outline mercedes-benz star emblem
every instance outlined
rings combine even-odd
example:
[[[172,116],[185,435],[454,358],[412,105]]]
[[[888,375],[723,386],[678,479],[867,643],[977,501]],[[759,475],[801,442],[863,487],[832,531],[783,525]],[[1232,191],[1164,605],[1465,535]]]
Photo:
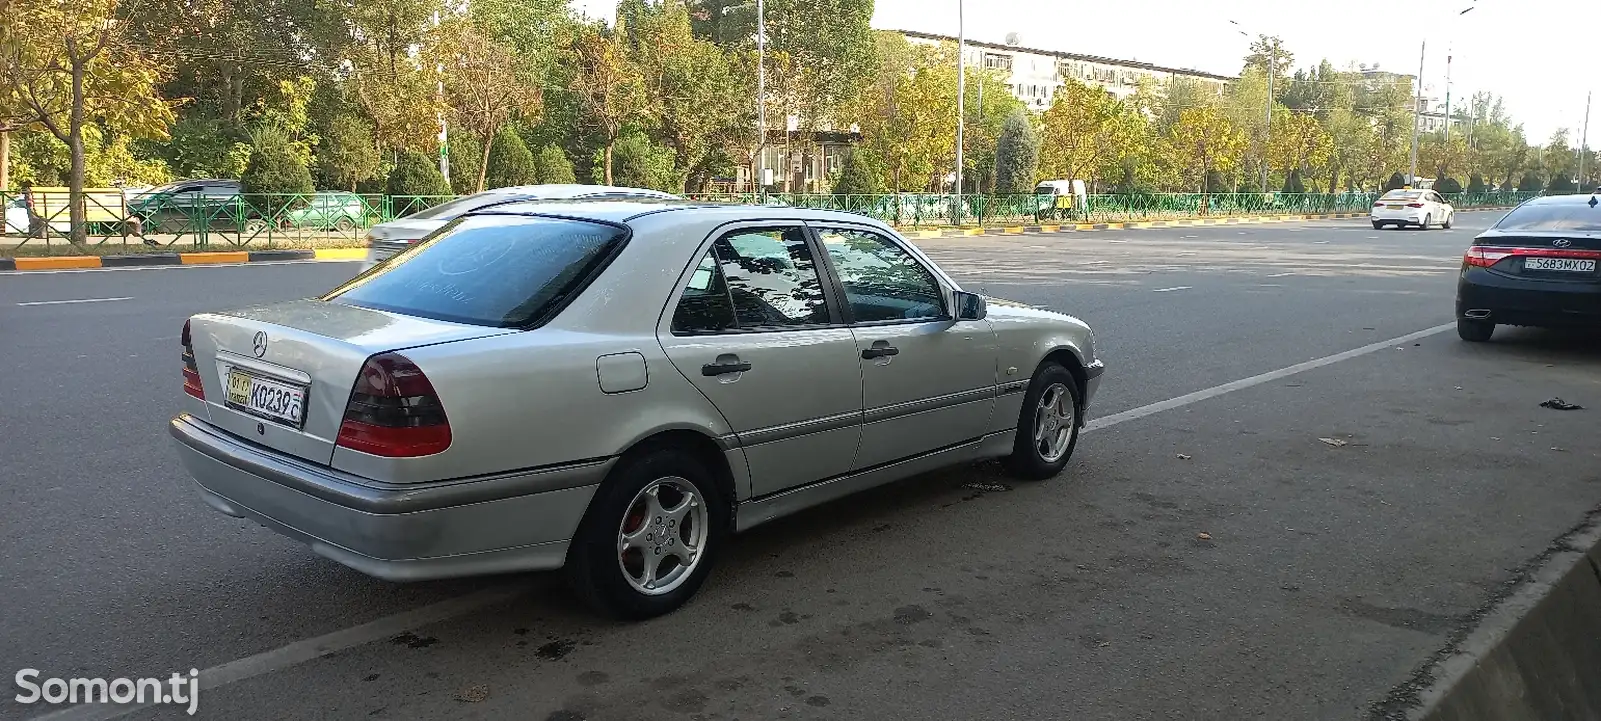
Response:
[[[259,331],[255,333],[252,342],[252,347],[254,355],[259,358],[264,357],[267,350],[268,339],[265,331]]]
[[[1567,239],[1558,239],[1553,241],[1553,245],[1557,247],[1567,247],[1572,243]]]

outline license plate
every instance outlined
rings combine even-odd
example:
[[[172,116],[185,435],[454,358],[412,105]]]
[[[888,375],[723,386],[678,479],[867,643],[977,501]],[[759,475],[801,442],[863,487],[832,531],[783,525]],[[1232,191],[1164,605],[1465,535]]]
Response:
[[[1403,205],[1387,205],[1386,208],[1392,210],[1398,210],[1407,207]]]
[[[303,425],[306,389],[300,386],[268,379],[236,368],[229,368],[227,375],[227,405],[245,412],[299,428]]]
[[[1524,259],[1524,269],[1535,271],[1588,272],[1594,272],[1596,268],[1596,261],[1591,259],[1550,258],[1535,257],[1529,257]]]

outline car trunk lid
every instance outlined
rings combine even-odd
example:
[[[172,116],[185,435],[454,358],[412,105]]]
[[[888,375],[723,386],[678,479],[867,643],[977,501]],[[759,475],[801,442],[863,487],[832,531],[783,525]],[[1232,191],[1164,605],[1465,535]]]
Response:
[[[200,314],[191,318],[191,339],[206,398],[209,422],[243,438],[314,463],[329,465],[352,388],[366,360],[377,353],[515,332],[510,329],[433,320],[338,303],[315,300],[302,300],[223,313]]]
[[[1486,233],[1475,239],[1466,259],[1469,264],[1489,268],[1505,274],[1534,279],[1601,283],[1601,236],[1593,234],[1527,231],[1514,233]]]

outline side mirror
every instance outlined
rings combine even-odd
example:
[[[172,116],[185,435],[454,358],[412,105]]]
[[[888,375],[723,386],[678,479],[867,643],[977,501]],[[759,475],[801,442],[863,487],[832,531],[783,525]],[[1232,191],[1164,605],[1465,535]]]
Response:
[[[977,294],[961,291],[955,291],[954,296],[957,320],[983,320],[987,315],[987,304],[984,298]]]

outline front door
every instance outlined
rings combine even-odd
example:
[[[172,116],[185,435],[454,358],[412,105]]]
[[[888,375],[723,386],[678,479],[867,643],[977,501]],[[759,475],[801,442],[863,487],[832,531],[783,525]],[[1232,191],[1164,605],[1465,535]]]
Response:
[[[947,290],[923,263],[894,239],[866,228],[814,224],[844,296],[842,305],[856,338],[864,393],[864,422],[861,448],[854,467],[863,469],[979,439],[988,429],[994,404],[996,337],[988,321],[955,321]]]
[[[753,496],[763,496],[850,471],[861,436],[862,389],[857,346],[824,285],[813,247],[802,224],[762,225],[720,231],[691,276],[673,313],[670,332],[660,336],[672,364],[717,407],[738,437],[749,464]]]

